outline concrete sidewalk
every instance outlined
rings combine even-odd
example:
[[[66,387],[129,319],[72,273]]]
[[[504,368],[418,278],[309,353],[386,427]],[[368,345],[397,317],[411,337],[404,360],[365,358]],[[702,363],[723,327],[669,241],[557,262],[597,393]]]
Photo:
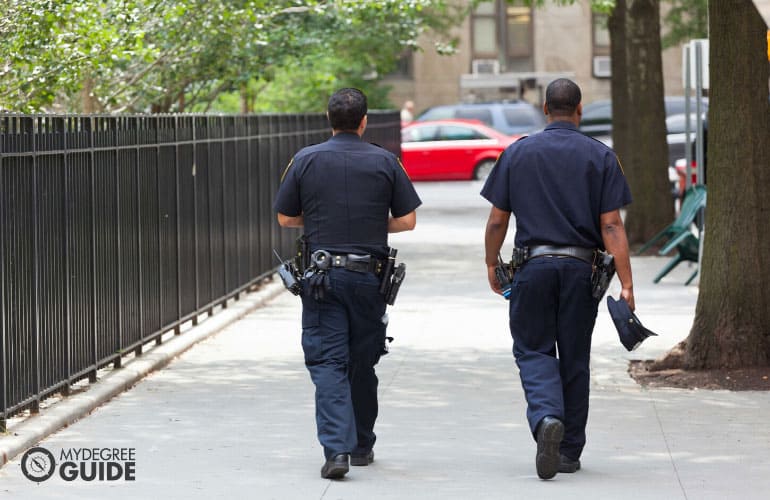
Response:
[[[505,301],[489,292],[483,262],[483,230],[489,206],[478,195],[479,183],[417,184],[425,204],[418,212],[418,230],[396,236],[391,240],[408,267],[407,280],[390,315],[391,352],[378,365],[381,401],[375,464],[353,468],[344,481],[321,480],[322,453],[315,437],[313,387],[304,366],[300,343],[300,302],[286,292],[207,339],[90,414],[39,443],[59,457],[60,451],[73,448],[134,448],[136,453],[136,481],[65,481],[56,475],[39,485],[22,476],[19,455],[0,470],[0,494],[14,498],[122,498],[391,499],[541,498],[550,499],[761,499],[770,488],[770,432],[764,416],[770,411],[770,393],[649,389],[639,387],[626,374],[628,360],[657,357],[688,335],[698,289],[681,285],[692,270],[682,265],[657,286],[650,281],[667,259],[646,257],[633,259],[638,316],[661,336],[647,340],[637,352],[625,352],[602,304],[594,335],[592,396],[587,442],[580,473],[559,475],[552,481],[537,480],[534,464],[535,446],[526,424],[525,402],[512,356]],[[33,428],[35,418],[11,431]],[[610,292],[617,296],[617,282]]]

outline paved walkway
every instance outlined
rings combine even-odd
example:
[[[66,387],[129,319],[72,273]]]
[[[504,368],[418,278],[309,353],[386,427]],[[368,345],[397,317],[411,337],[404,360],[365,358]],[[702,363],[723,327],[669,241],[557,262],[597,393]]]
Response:
[[[646,257],[633,259],[638,316],[661,336],[647,340],[639,350],[628,354],[621,345],[602,304],[594,336],[592,393],[587,443],[580,472],[546,481],[537,480],[534,465],[535,447],[526,424],[524,399],[512,355],[505,302],[488,291],[483,263],[483,228],[488,210],[476,183],[418,184],[425,206],[418,211],[418,229],[392,238],[408,267],[407,280],[390,315],[391,352],[379,364],[381,408],[374,465],[352,469],[344,481],[326,481],[318,476],[323,457],[315,436],[312,384],[303,364],[300,345],[299,300],[285,292],[208,338],[82,419],[39,443],[57,456],[66,448],[134,448],[136,455],[136,481],[65,481],[58,476],[36,485],[21,475],[19,455],[0,470],[0,497],[17,498],[205,499],[218,498],[293,499],[493,499],[513,498],[576,499],[762,499],[770,492],[770,433],[766,416],[770,411],[770,393],[760,392],[700,391],[640,388],[626,374],[628,360],[657,357],[688,335],[698,289],[681,285],[692,270],[682,265],[657,286],[650,281],[666,259]],[[14,434],[0,439],[0,449],[42,430],[42,421],[70,401],[10,429]],[[195,332],[188,332],[163,345],[162,361],[185,348]],[[235,316],[246,311],[260,299],[252,296],[224,312]],[[72,400],[99,393],[99,384],[114,384],[115,372]],[[270,286],[259,297],[269,297],[277,285]],[[125,371],[145,361],[128,362]],[[616,282],[610,292],[617,296]]]

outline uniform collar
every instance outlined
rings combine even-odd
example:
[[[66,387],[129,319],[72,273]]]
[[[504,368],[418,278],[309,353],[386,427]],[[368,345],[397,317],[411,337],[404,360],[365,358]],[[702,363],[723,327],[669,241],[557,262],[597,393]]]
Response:
[[[343,141],[360,141],[361,139],[356,132],[341,132],[331,137],[332,140]]]
[[[556,121],[547,125],[544,130],[559,129],[565,129],[577,131],[578,129],[573,123],[566,121]]]

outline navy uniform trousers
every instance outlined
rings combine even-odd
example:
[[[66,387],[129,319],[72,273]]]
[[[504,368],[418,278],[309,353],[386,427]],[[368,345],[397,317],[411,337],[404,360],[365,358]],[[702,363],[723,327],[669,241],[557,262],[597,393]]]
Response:
[[[585,430],[588,413],[590,377],[589,366],[592,333],[599,303],[591,295],[591,265],[575,258],[542,256],[528,261],[515,273],[510,302],[510,328],[513,339],[513,352],[519,371],[528,406],[526,415],[534,437],[540,420],[546,416],[552,416],[564,421],[565,433],[560,452],[571,459],[579,459],[586,441]]]
[[[378,381],[374,368],[381,356],[385,340],[386,326],[383,321],[386,306],[384,298],[379,292],[380,279],[372,273],[361,273],[339,268],[328,270],[331,288],[322,300],[316,300],[305,291],[302,296],[302,344],[306,365],[316,388],[315,395],[317,434],[327,459],[339,453],[367,454],[372,448],[376,438],[373,429],[378,412],[377,389]]]

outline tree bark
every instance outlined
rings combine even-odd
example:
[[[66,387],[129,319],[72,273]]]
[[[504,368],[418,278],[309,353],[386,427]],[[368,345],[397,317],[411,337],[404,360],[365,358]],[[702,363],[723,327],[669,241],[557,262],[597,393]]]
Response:
[[[611,85],[612,107],[612,129],[613,147],[622,165],[628,156],[629,143],[631,137],[630,102],[628,90],[626,51],[626,12],[627,8],[625,0],[616,0],[615,8],[608,19],[608,27],[611,43],[611,68],[612,74]]]
[[[766,228],[770,215],[770,108],[768,101],[768,80],[770,76],[766,37],[767,27],[751,0],[709,1],[710,53],[710,100],[708,122],[708,201],[699,292],[694,323],[686,343],[685,366],[692,369],[729,368],[768,365],[770,361],[770,294],[766,291],[770,278],[770,231]]]
[[[630,122],[625,139],[621,139],[621,147],[625,148],[623,162],[625,172],[634,200],[628,209],[625,223],[630,244],[644,243],[674,219],[674,205],[670,194],[662,70],[662,55],[660,29],[660,11],[659,0],[626,0],[625,26],[628,108],[613,110],[613,114],[624,113]]]
[[[81,101],[81,113],[87,114],[91,114],[103,111],[98,100],[93,95],[93,80],[89,78],[84,79],[80,93]]]

